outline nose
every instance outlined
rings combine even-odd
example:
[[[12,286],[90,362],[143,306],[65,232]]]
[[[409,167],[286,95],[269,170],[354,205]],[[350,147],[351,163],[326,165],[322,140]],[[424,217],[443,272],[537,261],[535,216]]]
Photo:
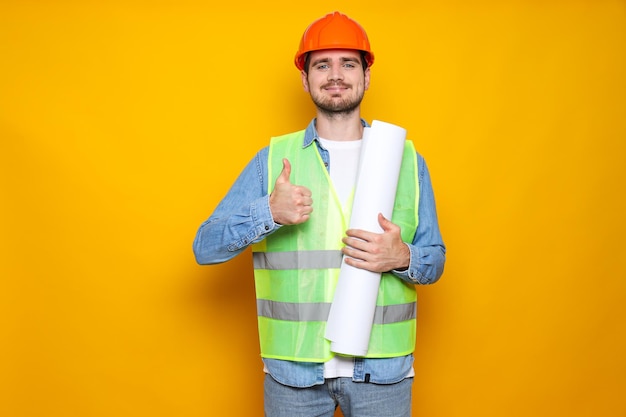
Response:
[[[328,73],[328,80],[331,81],[336,81],[343,80],[344,77],[343,74],[341,65],[332,65]]]

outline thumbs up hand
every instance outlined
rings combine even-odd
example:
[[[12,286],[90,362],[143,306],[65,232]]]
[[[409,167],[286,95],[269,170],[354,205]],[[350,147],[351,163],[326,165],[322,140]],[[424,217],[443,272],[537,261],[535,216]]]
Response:
[[[269,198],[270,210],[275,222],[282,225],[293,225],[302,223],[308,220],[313,209],[312,204],[311,191],[305,187],[292,184],[289,179],[291,171],[291,166],[289,161],[285,158],[283,161],[283,168],[275,183],[275,186]]]

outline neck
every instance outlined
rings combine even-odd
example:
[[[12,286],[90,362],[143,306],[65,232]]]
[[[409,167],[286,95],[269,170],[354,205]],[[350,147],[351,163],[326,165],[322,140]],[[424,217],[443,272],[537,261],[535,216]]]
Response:
[[[330,115],[318,112],[316,122],[316,129],[320,137],[330,140],[341,141],[361,140],[363,133],[363,127],[361,121],[360,115],[358,111],[355,111],[349,114],[336,114]]]

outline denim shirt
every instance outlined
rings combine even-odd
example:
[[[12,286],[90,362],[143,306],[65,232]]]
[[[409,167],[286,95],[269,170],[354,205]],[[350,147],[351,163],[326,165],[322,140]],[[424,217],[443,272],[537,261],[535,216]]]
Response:
[[[269,147],[263,147],[248,164],[209,218],[200,226],[193,244],[194,255],[199,264],[215,264],[227,261],[244,251],[249,245],[259,242],[282,226],[274,222],[269,204],[267,168]],[[418,212],[419,224],[412,243],[406,243],[410,251],[410,263],[408,269],[390,271],[398,278],[413,284],[431,284],[437,281],[443,273],[446,249],[439,230],[433,190],[428,170],[423,157],[417,153],[418,162],[419,200]],[[355,358],[353,381],[358,382],[369,382],[383,384],[395,383],[403,379],[412,367],[413,355],[380,359],[364,358]],[[263,358],[267,370],[278,382],[295,387],[306,387],[324,383],[324,363],[305,363]],[[328,151],[321,146],[313,118],[305,130],[303,149],[315,143],[327,169],[331,169]],[[369,125],[362,119],[363,126]]]

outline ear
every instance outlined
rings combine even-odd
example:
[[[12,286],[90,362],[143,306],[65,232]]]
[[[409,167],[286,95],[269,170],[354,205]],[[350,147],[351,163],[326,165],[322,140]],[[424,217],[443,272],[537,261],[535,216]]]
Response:
[[[305,92],[309,93],[310,92],[309,89],[308,77],[307,73],[303,70],[301,72],[301,76],[303,88]]]
[[[370,83],[370,68],[368,67],[364,72],[364,89],[367,90],[368,90]]]

